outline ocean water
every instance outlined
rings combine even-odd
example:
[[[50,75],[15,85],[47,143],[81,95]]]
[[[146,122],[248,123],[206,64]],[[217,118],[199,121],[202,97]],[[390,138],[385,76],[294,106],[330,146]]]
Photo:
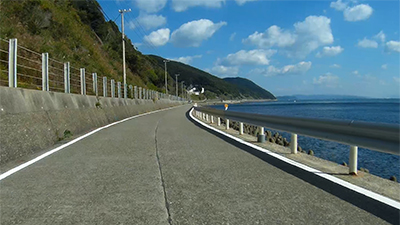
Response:
[[[350,120],[372,122],[396,124],[400,125],[400,99],[355,99],[353,100],[334,100],[314,101],[310,100],[284,101],[254,103],[234,104],[230,105],[228,110],[233,111],[271,115],[299,117],[322,118],[344,120]],[[368,169],[370,173],[387,179],[393,175],[400,179],[400,156],[382,153],[362,148],[358,149],[358,168],[362,167]],[[334,142],[326,141],[308,137],[298,136],[298,144],[306,151],[312,148],[315,156],[340,164],[344,162],[348,163],[349,153],[349,146]],[[284,137],[290,140],[290,134],[277,131]],[[218,105],[213,108],[223,109],[223,105]]]

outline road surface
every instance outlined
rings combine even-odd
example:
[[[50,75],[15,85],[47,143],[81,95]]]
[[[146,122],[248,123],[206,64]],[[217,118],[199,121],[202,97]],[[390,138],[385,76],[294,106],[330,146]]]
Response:
[[[63,149],[0,181],[0,224],[252,224],[382,224],[398,222],[399,212],[327,182],[252,150],[228,141],[201,127],[187,117],[188,105],[133,119],[102,130]]]

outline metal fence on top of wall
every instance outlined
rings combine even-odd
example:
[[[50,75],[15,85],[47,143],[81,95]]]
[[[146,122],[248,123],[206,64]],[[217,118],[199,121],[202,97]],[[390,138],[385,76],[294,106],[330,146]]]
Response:
[[[15,87],[48,91],[69,93],[117,98],[144,99],[167,99],[179,101],[185,101],[185,99],[177,96],[169,95],[152,90],[128,84],[124,87],[123,83],[98,74],[94,71],[87,71],[83,68],[73,66],[68,62],[62,62],[58,60],[50,58],[49,53],[39,53],[17,44],[17,39],[10,39],[8,40],[0,39],[0,86]]]

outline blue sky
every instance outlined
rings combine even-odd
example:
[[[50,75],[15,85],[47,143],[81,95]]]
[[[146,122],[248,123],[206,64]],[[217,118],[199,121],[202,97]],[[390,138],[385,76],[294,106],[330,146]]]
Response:
[[[103,1],[99,0],[100,4],[108,16],[121,26],[118,9],[133,9],[125,15],[125,33],[143,54],[154,54],[194,66],[219,77],[243,77],[248,78],[277,96],[297,94],[337,94],[376,97],[400,97],[400,74],[399,1],[366,1],[356,0],[318,1],[273,1],[251,0],[127,0]]]

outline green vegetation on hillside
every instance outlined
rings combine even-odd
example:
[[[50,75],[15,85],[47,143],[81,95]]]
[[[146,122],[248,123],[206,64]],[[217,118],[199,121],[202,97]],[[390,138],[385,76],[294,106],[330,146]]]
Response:
[[[180,74],[179,80],[184,80],[187,86],[192,85],[194,86],[197,85],[205,89],[205,95],[208,99],[212,99],[218,97],[222,99],[275,99],[274,95],[245,78],[228,78],[222,79],[212,75],[206,72],[185,64],[179,62],[171,61],[168,64],[168,71],[171,75],[176,74]],[[164,59],[158,56],[152,55],[148,56],[156,60],[158,64],[162,65]]]
[[[122,48],[121,33],[117,25],[112,21],[105,21],[100,5],[94,0],[17,0],[2,0],[0,4],[1,11],[0,20],[0,38],[6,40],[13,38],[18,38],[18,45],[39,53],[48,52],[50,58],[62,62],[69,62],[73,68],[85,68],[88,73],[96,72],[99,77],[106,76],[111,79],[122,82]],[[175,78],[174,74],[179,73],[179,81],[185,81],[185,86],[194,85],[204,87],[206,91],[203,97],[210,99],[218,98],[223,99],[240,99],[247,98],[251,99],[268,98],[274,98],[273,95],[261,88],[226,81],[196,68],[177,62],[171,61],[168,65],[168,88],[171,93],[175,93]],[[136,50],[129,38],[126,38],[127,83],[163,92],[165,88],[163,58],[151,55],[147,56]],[[19,50],[17,55],[39,62],[28,66],[34,70],[22,67],[18,67],[19,73],[29,75],[36,72],[36,76],[40,76],[40,55],[34,55],[24,50]],[[19,77],[18,86],[23,87],[33,87],[41,85],[41,80],[23,77]],[[7,81],[7,63],[0,63],[0,82]],[[9,49],[6,42],[0,40],[0,47],[4,50]],[[2,53],[0,59],[4,61],[8,60],[7,55]]]

